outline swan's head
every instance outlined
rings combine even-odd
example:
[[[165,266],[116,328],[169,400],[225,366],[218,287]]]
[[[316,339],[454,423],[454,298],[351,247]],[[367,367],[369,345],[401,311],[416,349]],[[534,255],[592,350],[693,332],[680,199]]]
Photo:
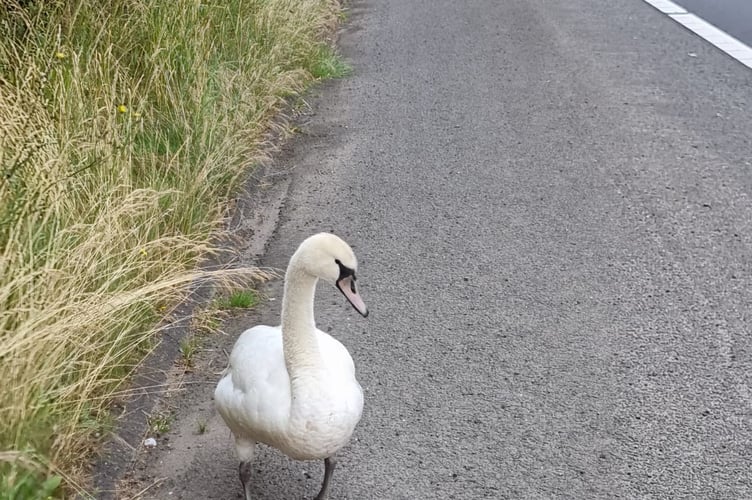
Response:
[[[360,314],[365,317],[368,315],[368,310],[357,290],[356,281],[357,260],[351,247],[338,236],[328,233],[320,233],[310,237],[303,241],[291,259],[289,264],[313,276],[336,286]]]

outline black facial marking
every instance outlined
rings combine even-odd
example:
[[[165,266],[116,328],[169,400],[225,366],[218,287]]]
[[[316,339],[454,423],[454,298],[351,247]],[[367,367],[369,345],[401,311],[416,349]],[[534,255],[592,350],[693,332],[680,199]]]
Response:
[[[335,258],[335,261],[339,267],[340,272],[337,282],[351,275],[354,283],[355,280],[355,274],[354,270],[342,264],[340,260]],[[353,286],[354,289],[354,285]]]

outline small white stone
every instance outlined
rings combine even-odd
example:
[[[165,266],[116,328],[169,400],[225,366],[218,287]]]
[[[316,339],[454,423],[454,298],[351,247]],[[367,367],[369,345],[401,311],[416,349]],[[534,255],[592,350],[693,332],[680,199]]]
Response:
[[[156,439],[150,437],[144,440],[144,446],[148,448],[152,448],[157,446],[157,442]]]

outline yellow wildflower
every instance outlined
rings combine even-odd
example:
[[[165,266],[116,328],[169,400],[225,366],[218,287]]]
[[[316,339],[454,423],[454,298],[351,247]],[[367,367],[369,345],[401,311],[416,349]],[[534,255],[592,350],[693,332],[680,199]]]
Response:
[[[147,250],[146,252],[145,248],[141,248],[140,250],[140,254],[143,256],[147,256]]]
[[[129,110],[128,109],[124,104],[120,104],[117,108],[117,110],[121,113],[125,113]]]
[[[55,53],[55,57],[60,60],[65,59],[67,56],[66,52],[58,51]]]

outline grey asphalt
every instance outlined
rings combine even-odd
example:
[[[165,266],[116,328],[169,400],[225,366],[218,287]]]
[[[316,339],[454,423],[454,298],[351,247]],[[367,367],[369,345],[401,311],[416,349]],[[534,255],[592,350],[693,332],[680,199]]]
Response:
[[[747,0],[677,0],[676,3],[693,13],[697,15],[746,44],[752,47],[752,3]]]
[[[319,287],[317,321],[350,348],[365,392],[366,410],[353,442],[343,453],[333,480],[332,499],[752,498],[752,158],[752,72],[641,1],[447,0],[355,0],[339,43],[355,74],[321,88],[302,134],[276,161],[280,169],[294,167],[277,228],[260,262],[281,268],[304,236],[331,229],[351,243],[360,259],[359,284],[372,315],[362,320],[333,288]],[[149,489],[155,498],[236,498],[240,491],[231,442],[224,428],[210,438],[195,436],[192,450],[159,459],[160,488]],[[254,490],[260,499],[313,497],[321,481],[322,465],[290,462],[271,450],[261,451]],[[260,321],[275,323],[279,298],[263,305]],[[211,412],[212,379],[203,390],[201,411]],[[228,326],[228,347],[244,325]],[[272,298],[280,291],[278,282],[267,290]]]

